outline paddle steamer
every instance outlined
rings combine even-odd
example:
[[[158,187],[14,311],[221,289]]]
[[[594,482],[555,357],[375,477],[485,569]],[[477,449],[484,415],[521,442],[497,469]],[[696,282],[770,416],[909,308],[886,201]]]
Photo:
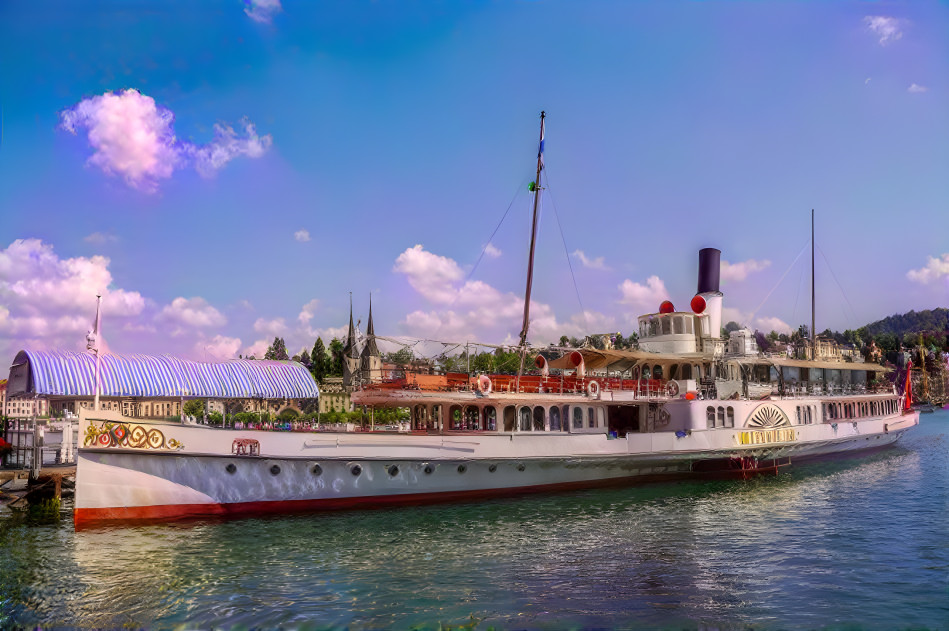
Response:
[[[723,296],[719,289],[719,250],[708,248],[700,251],[698,292],[684,312],[667,303],[639,318],[639,349],[530,349],[527,340],[544,134],[542,113],[528,275],[520,344],[521,365],[515,374],[431,374],[410,370],[384,374],[366,352],[351,401],[367,409],[398,408],[408,411],[409,422],[387,431],[320,431],[306,426],[293,431],[221,428],[131,420],[116,411],[82,410],[75,510],[76,527],[107,521],[384,506],[694,477],[759,475],[808,459],[891,446],[919,420],[880,365],[821,358],[814,338],[802,357],[772,356],[759,352],[749,331],[735,332],[727,342],[719,338]],[[375,335],[370,325],[366,344],[375,349]]]

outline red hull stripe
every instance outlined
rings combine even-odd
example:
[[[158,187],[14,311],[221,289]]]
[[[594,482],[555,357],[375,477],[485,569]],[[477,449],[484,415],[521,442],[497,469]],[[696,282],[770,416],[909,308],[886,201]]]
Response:
[[[74,524],[77,529],[90,526],[114,524],[120,522],[161,521],[192,518],[242,516],[333,510],[380,508],[401,505],[413,505],[493,498],[543,492],[572,490],[628,484],[633,478],[637,481],[679,479],[691,476],[687,473],[670,473],[645,476],[518,487],[462,491],[356,497],[229,503],[188,504],[98,508],[74,508]]]

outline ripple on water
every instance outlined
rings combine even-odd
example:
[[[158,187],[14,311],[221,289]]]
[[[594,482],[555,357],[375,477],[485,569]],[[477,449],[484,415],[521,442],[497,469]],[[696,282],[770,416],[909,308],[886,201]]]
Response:
[[[68,524],[31,528],[0,521],[0,626],[163,627],[260,627],[437,628],[440,623],[488,628],[614,628],[618,626],[811,629],[824,626],[881,629],[913,627],[949,628],[946,589],[949,561],[945,535],[949,530],[949,412],[928,416],[898,447],[856,459],[824,461],[748,482],[686,482],[430,507],[76,531]]]

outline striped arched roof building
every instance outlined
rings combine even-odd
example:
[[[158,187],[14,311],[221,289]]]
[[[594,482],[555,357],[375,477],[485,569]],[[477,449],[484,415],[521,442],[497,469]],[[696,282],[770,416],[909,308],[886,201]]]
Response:
[[[104,354],[100,361],[100,397],[215,398],[292,399],[315,398],[319,396],[317,385],[307,368],[298,362],[262,360],[234,360],[223,362],[197,362],[164,355],[124,355]],[[95,395],[95,357],[89,353],[63,350],[43,351],[23,350],[17,354],[10,371],[7,395],[26,394],[71,397],[90,397]]]

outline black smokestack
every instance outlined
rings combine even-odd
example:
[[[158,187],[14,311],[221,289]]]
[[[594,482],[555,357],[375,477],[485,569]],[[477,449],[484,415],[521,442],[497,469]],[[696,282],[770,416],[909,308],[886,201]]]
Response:
[[[713,248],[704,248],[699,251],[698,293],[712,293],[719,292],[720,270],[720,250]]]

